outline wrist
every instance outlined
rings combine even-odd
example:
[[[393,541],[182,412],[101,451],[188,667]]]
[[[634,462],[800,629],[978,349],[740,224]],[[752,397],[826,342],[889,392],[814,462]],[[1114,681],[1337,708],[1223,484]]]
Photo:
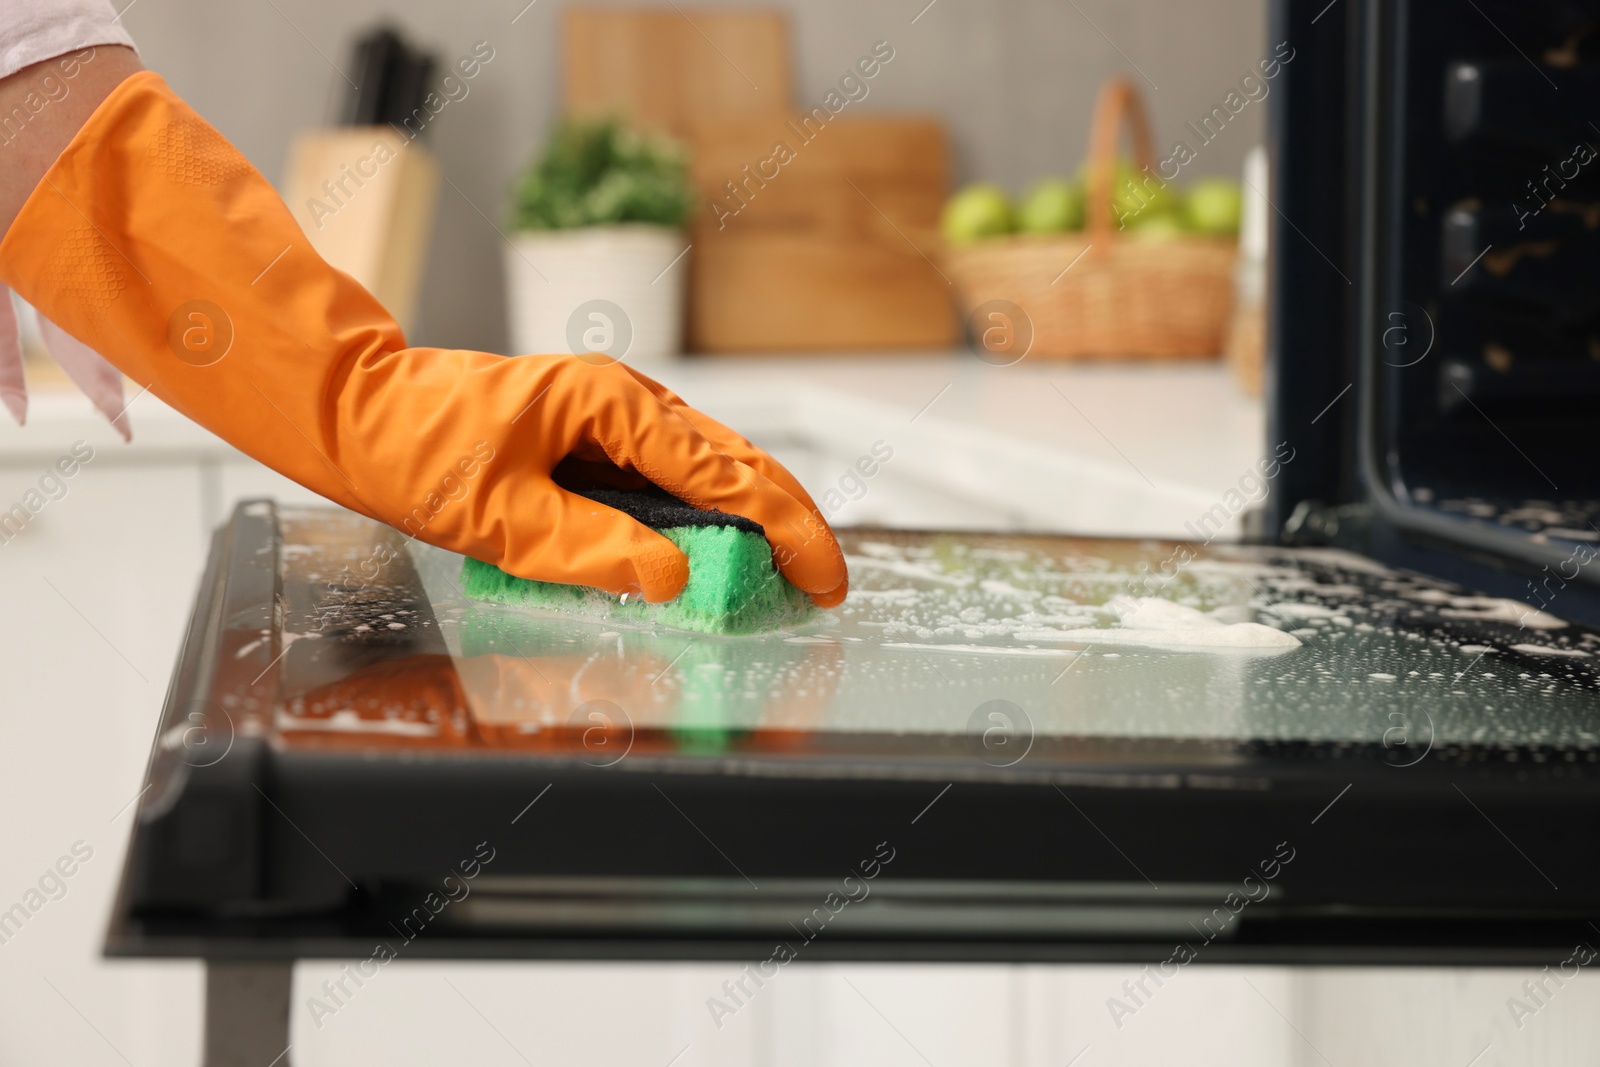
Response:
[[[0,80],[0,232],[8,231],[31,192],[88,119],[122,81],[143,69],[135,51],[123,45],[101,45],[38,62]]]

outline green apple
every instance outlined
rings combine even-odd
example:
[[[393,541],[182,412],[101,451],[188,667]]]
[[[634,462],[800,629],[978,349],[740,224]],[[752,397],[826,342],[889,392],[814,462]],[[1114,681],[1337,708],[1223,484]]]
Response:
[[[1169,186],[1157,176],[1129,169],[1119,169],[1113,189],[1112,200],[1112,218],[1129,226],[1138,224],[1139,220],[1170,214],[1179,202]]]
[[[941,215],[940,227],[945,240],[953,245],[967,244],[983,238],[1010,233],[1015,227],[1011,204],[1005,192],[997,186],[987,183],[976,183],[959,190],[946,204]]]
[[[1084,193],[1081,183],[1059,178],[1047,178],[1035,183],[1026,194],[1018,211],[1018,229],[1028,233],[1051,233],[1081,230],[1084,222]]]
[[[1184,206],[1188,221],[1195,231],[1211,235],[1236,235],[1239,230],[1242,212],[1242,196],[1240,186],[1230,180],[1213,178],[1197,181],[1186,196]]]
[[[1139,219],[1169,212],[1177,206],[1179,202],[1170,185],[1155,172],[1135,168],[1130,160],[1124,157],[1118,160],[1113,171],[1109,205],[1107,209],[1114,224],[1123,229],[1135,225]],[[1086,185],[1088,181],[1088,167],[1087,162],[1080,172]]]
[[[1189,235],[1191,231],[1180,212],[1172,209],[1161,211],[1148,209],[1129,221],[1128,232],[1137,239],[1159,242],[1166,241]]]

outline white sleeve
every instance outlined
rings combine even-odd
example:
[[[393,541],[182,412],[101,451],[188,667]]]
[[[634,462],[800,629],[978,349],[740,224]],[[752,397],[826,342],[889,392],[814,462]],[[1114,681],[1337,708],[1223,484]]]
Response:
[[[123,45],[134,48],[133,42],[109,0],[0,0],[0,77],[8,76],[27,66],[96,45]]]

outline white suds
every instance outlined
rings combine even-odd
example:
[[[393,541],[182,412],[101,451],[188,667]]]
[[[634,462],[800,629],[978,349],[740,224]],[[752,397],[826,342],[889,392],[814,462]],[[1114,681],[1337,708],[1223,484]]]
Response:
[[[1440,608],[1439,614],[1444,617],[1478,621],[1495,621],[1513,623],[1539,630],[1554,630],[1566,628],[1568,624],[1564,620],[1534,608],[1520,601],[1503,598],[1475,596],[1447,596],[1448,607]]]
[[[1012,647],[965,644],[942,644],[899,642],[889,641],[884,643],[879,647],[895,649],[988,655],[1057,657],[1077,655],[1073,650],[1065,649],[1018,648]]]
[[[1223,623],[1192,607],[1157,598],[1118,595],[1105,605],[1119,617],[1120,627],[1086,628],[1063,631],[1060,639],[1090,643],[1167,649],[1266,650],[1284,650],[1301,647],[1300,639],[1287,632],[1255,622]]]
[[[1582,650],[1562,648],[1525,643],[1510,645],[1513,650],[1531,655],[1536,655],[1581,658],[1590,658],[1590,653]]]
[[[1073,641],[1116,646],[1179,650],[1254,651],[1269,650],[1284,651],[1301,646],[1302,642],[1292,634],[1257,623],[1219,624],[1208,627],[1167,630],[1110,628],[1081,629],[1067,632],[1062,636]]]
[[[864,556],[847,557],[847,564],[852,570],[867,569],[886,571],[899,577],[930,582],[960,588],[973,584],[974,579],[967,575],[946,575],[928,565],[900,559],[883,559]]]

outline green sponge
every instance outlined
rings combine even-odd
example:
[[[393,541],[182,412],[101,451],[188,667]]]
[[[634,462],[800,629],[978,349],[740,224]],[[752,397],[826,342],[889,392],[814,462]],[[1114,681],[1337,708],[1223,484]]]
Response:
[[[663,494],[639,494],[596,490],[587,494],[650,525],[685,553],[689,562],[689,579],[683,592],[671,601],[653,605],[636,596],[624,598],[595,588],[529,580],[511,576],[496,566],[469,558],[463,562],[462,589],[469,598],[601,619],[615,619],[715,634],[747,634],[775,629],[804,620],[813,610],[807,596],[782,577],[773,566],[771,549],[759,526],[739,517],[691,508]]]

